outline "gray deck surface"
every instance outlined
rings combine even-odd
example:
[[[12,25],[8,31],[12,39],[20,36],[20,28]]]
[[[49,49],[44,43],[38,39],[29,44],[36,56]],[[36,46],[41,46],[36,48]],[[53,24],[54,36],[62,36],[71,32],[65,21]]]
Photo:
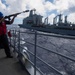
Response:
[[[24,71],[26,70],[22,68],[18,61],[13,58],[6,58],[6,57],[5,53],[3,49],[0,49],[0,75],[30,75],[26,73],[28,72]]]

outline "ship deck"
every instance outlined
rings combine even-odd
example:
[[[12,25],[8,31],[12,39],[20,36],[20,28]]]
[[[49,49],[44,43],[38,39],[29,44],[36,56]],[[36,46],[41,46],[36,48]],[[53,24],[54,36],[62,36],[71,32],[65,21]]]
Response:
[[[22,67],[18,61],[19,60],[17,60],[14,58],[6,58],[6,56],[4,50],[5,49],[0,49],[0,75],[29,75],[27,71],[23,68]]]

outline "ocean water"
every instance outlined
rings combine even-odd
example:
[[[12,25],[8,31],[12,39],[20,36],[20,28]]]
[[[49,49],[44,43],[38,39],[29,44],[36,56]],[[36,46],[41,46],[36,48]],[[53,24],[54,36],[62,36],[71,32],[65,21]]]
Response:
[[[72,58],[75,58],[75,40],[60,38],[52,37],[48,36],[38,35],[37,38],[37,45],[38,45],[47,49],[58,52],[59,53],[63,54]],[[36,53],[38,57],[39,57],[50,65],[51,65],[57,69],[64,75],[75,75],[75,63],[74,62],[62,57],[52,53],[46,50],[42,49],[38,47],[37,48],[37,53]],[[22,33],[21,36],[22,39],[21,44],[22,46],[33,53],[34,53],[34,46],[30,44],[29,44],[26,42],[35,43],[35,39],[34,41],[35,37],[34,39],[35,35],[34,34],[30,34],[24,33],[26,34]],[[36,64],[39,69],[46,75],[61,75],[57,73],[53,70],[53,69],[49,67],[37,59],[36,60]],[[30,55],[30,59],[33,63],[34,62],[34,58],[33,55],[29,54]],[[33,75],[34,71],[32,70],[34,70],[32,66],[31,69],[28,70],[32,72],[32,75]],[[25,30],[21,29],[23,30],[19,29],[22,31],[26,31],[30,32],[32,31]],[[39,75],[38,73],[37,75]]]
[[[59,38],[47,36],[38,35],[37,38],[37,45],[38,45],[47,49],[58,52],[59,53],[63,54],[72,58],[75,58],[75,40],[60,38]],[[72,75],[74,75],[75,73],[74,69],[75,71],[75,66],[74,62],[71,61],[67,59],[52,53],[46,50],[42,49],[38,47],[37,48],[37,56],[38,56],[49,64],[56,68],[57,69],[62,73],[65,75],[69,75],[67,74]],[[37,65],[37,67],[41,68],[39,69],[43,71],[45,75],[50,75],[48,74],[53,75],[60,75],[54,71],[54,70],[50,68],[46,65],[37,59],[36,63]],[[31,43],[32,43],[36,42],[34,40],[34,35],[32,34],[24,34],[26,35],[22,34],[21,34],[24,39],[25,40]],[[27,43],[25,43],[24,46],[25,46],[29,49],[28,50],[34,53],[34,46]],[[34,58],[30,53],[31,61],[34,62]]]

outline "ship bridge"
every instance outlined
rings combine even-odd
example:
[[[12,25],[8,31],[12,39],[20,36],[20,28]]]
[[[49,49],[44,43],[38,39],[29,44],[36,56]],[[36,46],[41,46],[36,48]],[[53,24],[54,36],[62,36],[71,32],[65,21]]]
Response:
[[[58,35],[49,33],[45,33],[37,31],[36,30],[32,31],[25,29],[27,30],[11,30],[12,36],[13,37],[9,37],[9,42],[11,50],[11,52],[14,58],[10,59],[12,58],[5,58],[5,55],[3,49],[0,49],[0,75],[75,75],[75,53],[74,49],[75,49],[74,43],[75,39],[75,36]]]

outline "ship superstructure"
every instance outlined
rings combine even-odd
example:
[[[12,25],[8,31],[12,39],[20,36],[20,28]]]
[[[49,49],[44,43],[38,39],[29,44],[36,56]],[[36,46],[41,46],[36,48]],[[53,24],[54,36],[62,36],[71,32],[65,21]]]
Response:
[[[23,24],[28,26],[29,27],[33,26],[34,25],[35,26],[42,25],[42,18],[43,16],[35,14],[35,9],[33,10],[31,10],[29,16],[23,19]]]
[[[48,21],[48,17],[45,18],[43,23],[42,20],[43,16],[35,14],[35,10],[36,12],[35,8],[34,10],[31,10],[29,16],[23,19],[23,24],[19,26],[25,28],[32,29],[45,32],[53,33],[67,35],[75,35],[74,32],[75,34],[75,24],[72,23],[67,21],[67,16],[64,17],[64,21],[63,22],[62,14],[60,14],[54,17],[53,22],[53,24],[49,24]]]

